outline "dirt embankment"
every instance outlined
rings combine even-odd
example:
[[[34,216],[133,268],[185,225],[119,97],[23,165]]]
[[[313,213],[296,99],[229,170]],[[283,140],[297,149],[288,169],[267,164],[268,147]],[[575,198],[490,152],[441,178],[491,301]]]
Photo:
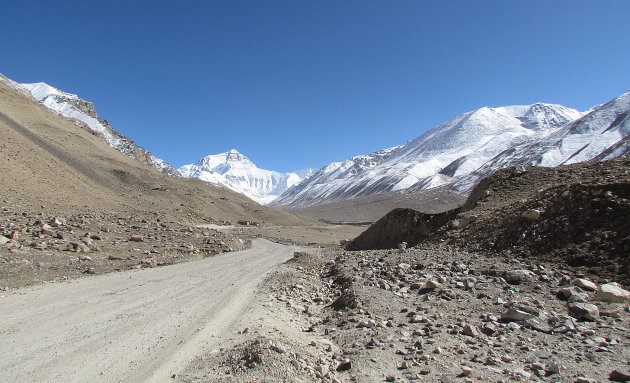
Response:
[[[462,208],[436,215],[400,210],[394,210],[363,233],[348,245],[348,249],[396,248],[402,241],[411,244],[428,243],[453,246],[470,251],[482,251],[495,256],[518,256],[564,263],[601,278],[607,278],[630,283],[630,220],[630,158],[626,156],[615,160],[600,162],[591,162],[553,168],[524,167],[504,169],[485,179],[475,188]]]

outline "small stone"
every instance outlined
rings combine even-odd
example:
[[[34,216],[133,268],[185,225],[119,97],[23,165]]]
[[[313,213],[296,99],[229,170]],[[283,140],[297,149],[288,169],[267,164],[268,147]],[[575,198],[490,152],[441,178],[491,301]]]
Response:
[[[142,235],[132,235],[129,239],[129,241],[136,242],[144,242],[144,239]]]
[[[84,261],[92,261],[92,258],[86,255],[81,255],[80,257],[79,255],[79,260]]]
[[[463,328],[463,333],[466,335],[470,336],[475,337],[479,335],[479,333],[476,327],[476,326],[471,325],[469,324],[465,324]]]
[[[589,295],[585,293],[578,293],[573,295],[568,299],[569,304],[570,303],[584,303],[589,301],[590,299]]]
[[[280,344],[273,344],[273,342],[270,346],[270,349],[278,353],[284,354],[288,352],[288,349],[284,346]]]
[[[441,283],[435,280],[430,280],[425,283],[423,288],[426,289],[440,289],[444,286]]]
[[[505,321],[521,321],[533,318],[535,318],[535,315],[529,313],[521,310],[510,308],[505,312],[501,314],[501,319]]]
[[[562,366],[555,362],[548,362],[545,367],[545,371],[549,374],[559,374],[561,369],[562,369]]]
[[[350,370],[352,366],[352,362],[349,360],[345,360],[347,361],[344,361],[337,366],[336,371],[340,372]]]
[[[521,327],[518,323],[514,322],[511,322],[507,324],[507,327],[512,330],[520,330],[521,328]]]
[[[472,375],[473,373],[473,369],[469,367],[463,367],[462,370],[461,375],[467,377]]]
[[[385,378],[385,381],[388,382],[395,382],[396,380],[395,376],[391,375],[387,375]]]
[[[625,303],[630,301],[630,292],[621,288],[618,284],[614,283],[610,283],[606,284],[601,284],[594,297],[594,300],[605,302],[616,303]]]
[[[596,321],[599,317],[599,311],[598,307],[592,304],[584,303],[572,303],[568,305],[570,315],[577,319],[583,319],[589,321]]]
[[[580,278],[576,278],[578,279],[574,279],[571,283],[571,285],[576,286],[585,290],[589,291],[593,291],[597,290],[597,285],[589,280],[588,279]]]
[[[541,215],[541,211],[536,209],[528,209],[521,214],[521,217],[531,221],[536,221],[540,219]]]
[[[538,317],[534,317],[534,318],[527,319],[524,321],[524,325],[529,328],[545,333],[551,333],[553,330],[553,328]]]
[[[571,296],[572,296],[579,293],[579,290],[575,287],[566,287],[559,290],[559,298],[563,298],[567,300],[571,298]]]

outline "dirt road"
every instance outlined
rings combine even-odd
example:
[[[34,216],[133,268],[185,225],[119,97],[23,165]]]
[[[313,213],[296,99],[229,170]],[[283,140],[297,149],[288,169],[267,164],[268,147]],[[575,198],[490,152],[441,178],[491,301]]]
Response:
[[[295,249],[263,240],[255,240],[251,249],[162,268],[133,271],[82,279],[60,284],[47,284],[6,293],[0,300],[0,382],[115,382],[170,381],[172,375],[178,372],[197,354],[220,347],[215,337],[225,331],[250,303],[257,284],[271,267],[288,258]]]

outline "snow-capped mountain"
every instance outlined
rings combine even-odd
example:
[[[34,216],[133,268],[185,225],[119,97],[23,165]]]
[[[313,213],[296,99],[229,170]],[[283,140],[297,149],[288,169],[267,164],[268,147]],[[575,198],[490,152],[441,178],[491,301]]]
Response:
[[[47,84],[41,82],[30,84],[19,84],[13,83],[14,88],[18,86],[25,90],[38,102],[62,116],[73,120],[79,125],[95,134],[104,138],[108,145],[130,157],[147,164],[166,174],[175,176],[179,175],[175,169],[170,165],[136,144],[130,139],[111,127],[108,121],[99,118],[93,103],[83,100],[76,95],[61,91]]]
[[[419,189],[429,189],[453,182],[473,172],[502,152],[524,142],[541,140],[552,135],[567,124],[581,117],[584,113],[559,105],[537,103],[532,105],[522,105],[493,108],[485,107],[461,115],[429,131],[405,145],[366,155],[354,157],[341,163],[333,163],[321,169],[307,180],[281,195],[272,205],[293,208],[304,207],[367,195],[410,188]]]
[[[258,168],[249,158],[234,149],[224,153],[204,157],[194,164],[184,165],[177,170],[183,177],[200,179],[217,185],[221,185],[243,194],[262,204],[267,204],[276,198],[290,187],[298,183],[312,172],[312,168],[302,171],[303,177],[294,172],[288,173],[282,173]]]
[[[488,161],[476,171],[458,180],[452,185],[455,190],[466,191],[471,189],[478,180],[501,168],[520,165],[527,166],[544,166],[549,167],[593,160],[603,160],[615,158],[630,153],[630,92],[627,92],[605,104],[597,106],[583,116],[548,135],[539,139],[530,139],[507,149]]]

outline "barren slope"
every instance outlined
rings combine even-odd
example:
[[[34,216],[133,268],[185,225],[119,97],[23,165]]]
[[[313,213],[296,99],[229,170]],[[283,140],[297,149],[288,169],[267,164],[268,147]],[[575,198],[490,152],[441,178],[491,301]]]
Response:
[[[43,205],[45,209],[80,211],[85,209],[106,211],[117,210],[123,211],[158,212],[181,219],[200,220],[231,221],[240,219],[273,222],[301,222],[300,218],[258,205],[247,198],[223,188],[213,187],[204,182],[165,176],[154,170],[106,146],[101,140],[69,121],[57,115],[6,85],[0,82],[0,134],[4,138],[0,144],[0,161],[4,166],[0,191],[5,204]]]

